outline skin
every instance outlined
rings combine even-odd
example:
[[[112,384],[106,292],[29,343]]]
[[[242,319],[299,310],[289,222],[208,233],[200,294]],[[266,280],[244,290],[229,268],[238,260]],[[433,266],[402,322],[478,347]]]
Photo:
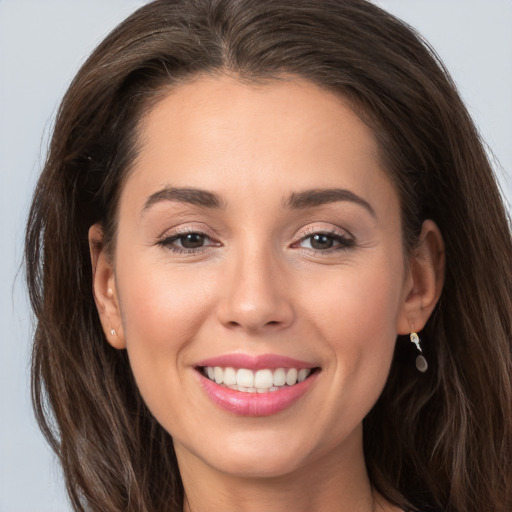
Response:
[[[115,254],[112,260],[93,242],[102,238],[101,225],[90,229],[95,294],[106,337],[114,347],[127,351],[141,394],[157,420],[173,437],[186,494],[184,510],[261,511],[340,511],[372,511],[397,510],[373,493],[367,476],[362,449],[362,421],[380,395],[388,374],[397,335],[423,328],[440,295],[443,271],[442,239],[434,223],[425,221],[417,250],[410,256],[403,256],[398,196],[380,162],[378,145],[372,133],[342,99],[300,79],[282,79],[263,86],[245,85],[230,76],[201,77],[172,91],[145,117],[140,131],[141,151],[121,193]],[[284,411],[265,417],[241,417],[217,407],[202,390],[195,367],[200,360],[229,353],[284,355],[312,363],[321,369],[306,395]],[[288,205],[291,193],[331,188],[347,190],[362,200],[347,199],[293,209]],[[172,188],[192,188],[215,193],[220,199],[220,208],[167,199],[159,191]],[[205,233],[203,246],[188,252],[175,252],[186,239],[175,236],[189,232]],[[325,233],[332,248],[313,249],[311,235]]]

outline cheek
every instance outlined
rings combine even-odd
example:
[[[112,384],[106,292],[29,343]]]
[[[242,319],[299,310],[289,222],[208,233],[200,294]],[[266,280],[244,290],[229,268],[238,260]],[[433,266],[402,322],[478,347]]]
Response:
[[[137,273],[135,269],[132,277],[118,279],[122,284],[120,290],[122,301],[121,306],[127,340],[138,340],[141,336],[149,341],[161,337],[167,340],[167,344],[184,330],[191,329],[200,318],[205,305],[205,286],[192,278],[189,273],[183,275],[179,272],[160,272],[154,271]]]
[[[325,451],[333,449],[332,443],[347,436],[366,416],[380,396],[387,380],[396,342],[396,320],[401,301],[401,272],[398,266],[395,279],[389,267],[376,265],[344,272],[338,277],[333,276],[325,282],[321,293],[310,294],[309,315],[316,329],[315,336],[323,341],[327,349],[324,370],[329,379],[329,385],[323,399],[326,406],[325,415],[318,414],[317,420],[333,436],[324,440]]]
[[[118,262],[116,274],[124,334],[126,338],[127,350],[134,375],[141,392],[147,401],[151,402],[156,390],[169,387],[164,384],[171,384],[177,379],[182,356],[209,314],[211,307],[210,291],[214,289],[215,284],[205,276],[194,275],[186,269],[172,268],[166,265],[159,265],[142,258],[132,257],[123,261]]]
[[[326,342],[329,352],[326,362],[327,369],[331,369],[336,376],[336,389],[345,389],[349,393],[333,398],[336,400],[350,397],[361,404],[363,416],[378,397],[387,379],[396,341],[397,331],[397,319],[401,309],[403,288],[402,284],[403,268],[401,258],[394,261],[375,262],[371,265],[348,268],[321,279],[317,276],[314,294],[310,292],[308,302],[308,316],[313,319],[317,336]]]
[[[319,327],[326,329],[340,344],[345,340],[364,339],[364,333],[368,333],[368,343],[372,344],[372,338],[381,337],[396,336],[396,323],[400,309],[402,289],[401,284],[401,273],[399,267],[394,273],[388,265],[375,265],[364,268],[354,268],[343,271],[315,279],[315,287],[306,292],[300,292],[308,298],[307,306],[311,315],[317,318]],[[339,336],[334,335],[339,331]]]

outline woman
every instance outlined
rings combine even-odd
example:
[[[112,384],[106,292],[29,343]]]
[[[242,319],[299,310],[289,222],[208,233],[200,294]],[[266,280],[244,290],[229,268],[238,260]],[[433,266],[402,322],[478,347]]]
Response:
[[[36,191],[27,230],[26,257],[29,287],[38,325],[34,341],[33,390],[39,422],[62,463],[75,510],[215,510],[510,511],[512,467],[511,316],[511,239],[507,219],[487,158],[471,121],[442,65],[407,26],[363,0],[311,1],[184,0],[151,2],[125,21],[100,45],[80,71],[62,102],[46,165]]]

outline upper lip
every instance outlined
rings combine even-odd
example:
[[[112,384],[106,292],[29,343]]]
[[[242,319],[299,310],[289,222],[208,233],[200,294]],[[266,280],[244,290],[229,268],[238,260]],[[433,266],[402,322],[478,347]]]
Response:
[[[208,358],[197,363],[196,367],[225,367],[242,368],[254,370],[263,369],[292,368],[302,369],[303,368],[314,368],[319,366],[305,361],[301,361],[290,357],[276,354],[271,354],[253,355],[236,353],[232,353]]]

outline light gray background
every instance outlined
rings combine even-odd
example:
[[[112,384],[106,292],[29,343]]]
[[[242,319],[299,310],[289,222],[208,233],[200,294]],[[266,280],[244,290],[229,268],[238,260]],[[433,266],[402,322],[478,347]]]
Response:
[[[34,421],[29,400],[29,342],[31,326],[22,273],[16,277],[21,261],[24,224],[32,190],[43,162],[50,128],[59,100],[80,64],[95,46],[116,24],[137,7],[143,4],[144,0],[0,0],[0,262],[0,512],[69,512],[59,470]],[[450,70],[481,132],[501,165],[495,163],[506,197],[512,198],[512,21],[512,0],[374,0],[380,5],[412,24],[432,43]]]

